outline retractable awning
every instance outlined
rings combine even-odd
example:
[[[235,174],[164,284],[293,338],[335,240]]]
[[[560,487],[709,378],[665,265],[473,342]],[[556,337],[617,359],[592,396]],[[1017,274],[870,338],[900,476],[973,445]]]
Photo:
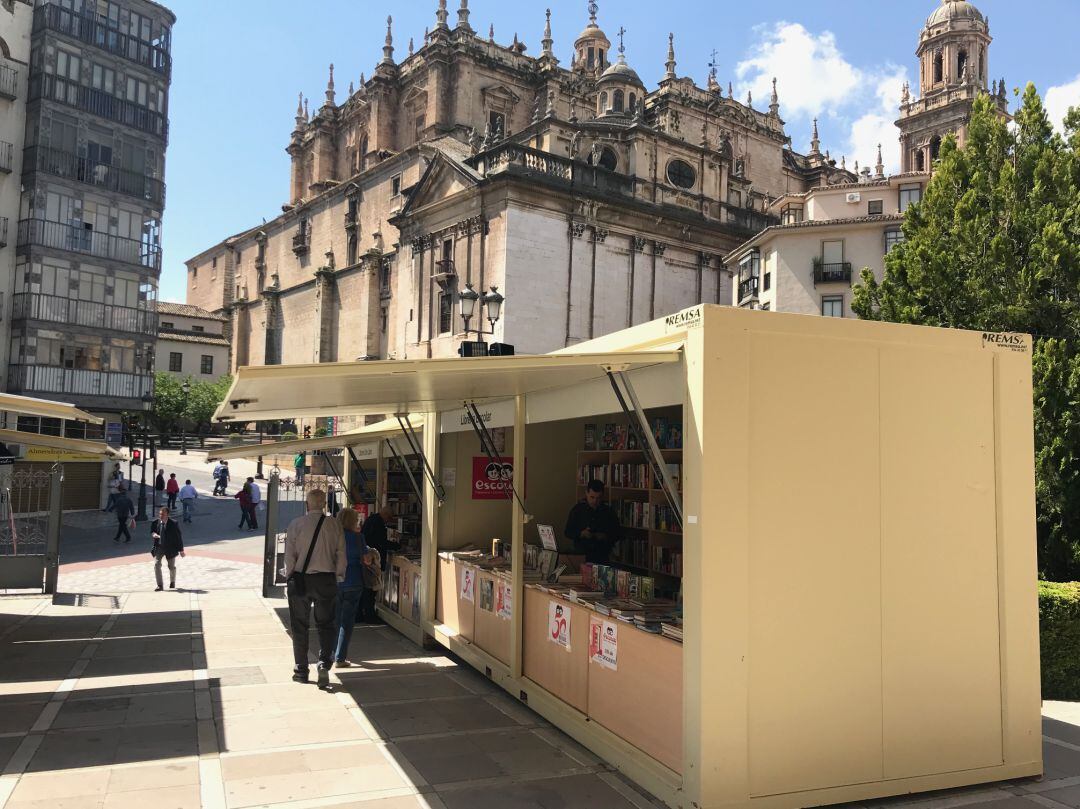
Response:
[[[9,394],[0,393],[0,411],[4,411],[18,414],[87,422],[95,424],[103,424],[103,418],[94,416],[67,403]]]
[[[122,453],[102,442],[93,441],[4,429],[0,429],[0,441],[7,445],[15,444],[54,449],[67,453],[93,455],[103,458],[113,458],[118,459],[122,457]]]
[[[214,418],[226,422],[288,419],[302,417],[444,411],[461,407],[464,401],[481,402],[572,386],[604,378],[608,371],[629,371],[680,361],[679,351],[640,351],[588,354],[432,359],[306,365],[242,367]]]
[[[207,452],[208,459],[230,460],[240,458],[253,458],[277,455],[294,455],[300,452],[309,452],[354,447],[362,444],[373,443],[385,438],[397,438],[401,436],[401,429],[396,419],[388,419],[334,436],[256,444],[246,444]],[[422,422],[422,416],[413,415],[411,419],[413,423]]]

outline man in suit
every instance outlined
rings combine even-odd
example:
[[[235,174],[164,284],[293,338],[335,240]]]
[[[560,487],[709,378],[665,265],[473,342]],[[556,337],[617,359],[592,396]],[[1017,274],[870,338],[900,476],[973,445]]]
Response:
[[[163,506],[159,511],[159,518],[151,523],[151,532],[154,544],[151,552],[156,560],[155,565],[156,591],[163,591],[162,560],[166,560],[170,575],[170,589],[175,589],[176,575],[176,568],[175,559],[178,555],[184,558],[185,554],[179,522],[171,520],[169,506]]]

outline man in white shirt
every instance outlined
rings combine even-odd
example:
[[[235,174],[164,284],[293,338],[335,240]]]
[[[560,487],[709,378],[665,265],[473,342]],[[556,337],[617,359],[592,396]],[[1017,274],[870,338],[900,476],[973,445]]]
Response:
[[[191,516],[192,516],[195,502],[198,497],[197,492],[190,479],[188,479],[180,490],[178,495],[182,506],[182,518],[184,523],[192,523]]]
[[[302,575],[304,593],[298,593],[293,586],[287,586],[288,601],[295,667],[292,680],[303,683],[308,682],[308,641],[312,606],[320,644],[318,671],[319,688],[327,688],[336,644],[336,613],[337,584],[345,579],[347,563],[344,533],[338,521],[325,515],[326,492],[316,489],[308,492],[306,499],[307,513],[291,522],[287,528],[284,575],[287,580],[295,572]]]
[[[123,473],[119,464],[115,464],[114,469],[110,474],[107,483],[109,492],[107,506],[103,511],[110,512],[114,509],[120,486],[124,483],[124,478]]]
[[[248,477],[246,480],[250,488],[251,504],[252,504],[251,513],[251,523],[250,527],[254,530],[258,530],[257,515],[259,505],[261,501],[261,493],[258,485],[253,477]]]

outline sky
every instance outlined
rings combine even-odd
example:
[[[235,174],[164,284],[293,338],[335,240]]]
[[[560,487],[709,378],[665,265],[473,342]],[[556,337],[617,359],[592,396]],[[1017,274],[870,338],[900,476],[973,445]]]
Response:
[[[434,27],[437,0],[163,0],[178,16],[173,36],[173,80],[170,93],[170,137],[166,167],[167,203],[164,221],[164,262],[159,299],[185,301],[186,260],[233,234],[279,215],[289,192],[289,158],[285,151],[293,126],[299,91],[310,97],[313,111],[323,103],[330,63],[334,64],[338,103],[344,103],[349,83],[371,73],[381,57],[388,15],[392,15],[396,59],[405,59],[410,37],[420,44],[426,27]],[[624,26],[627,59],[651,90],[663,75],[668,32],[674,32],[678,76],[691,76],[703,87],[713,61],[723,87],[732,82],[737,100],[753,94],[755,109],[767,108],[772,78],[777,77],[781,113],[796,150],[808,150],[812,118],[818,116],[823,148],[853,164],[874,165],[877,144],[882,142],[887,171],[898,167],[898,131],[893,127],[904,79],[917,88],[916,46],[922,25],[940,0],[740,0],[599,0],[599,23],[613,43]],[[1079,0],[974,0],[991,24],[990,76],[1005,79],[1010,92],[1034,81],[1057,124],[1071,105],[1080,105],[1080,65],[1075,36],[1080,24]],[[569,66],[574,40],[588,22],[587,0],[469,0],[472,27],[485,36],[493,23],[497,43],[510,44],[516,32],[533,56],[539,53],[546,6],[551,8],[555,50],[563,66]],[[460,0],[449,0],[451,26]]]

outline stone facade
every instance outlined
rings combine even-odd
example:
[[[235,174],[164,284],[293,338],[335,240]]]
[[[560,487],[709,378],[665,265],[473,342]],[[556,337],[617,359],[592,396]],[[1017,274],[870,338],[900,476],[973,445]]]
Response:
[[[775,221],[768,205],[780,195],[856,179],[817,148],[807,156],[792,151],[775,91],[766,110],[735,100],[713,74],[705,88],[678,74],[673,35],[663,81],[649,92],[631,67],[621,43],[615,56],[594,4],[567,68],[557,58],[548,20],[538,56],[527,55],[521,42],[503,45],[472,30],[465,0],[453,20],[444,0],[436,10],[434,27],[410,56],[397,62],[390,20],[381,61],[340,103],[332,68],[324,100],[314,112],[302,97],[287,150],[291,158],[290,195],[280,217],[208,248],[188,261],[188,303],[228,315],[234,365],[341,361],[454,355],[465,338],[459,299],[467,284],[483,295],[496,286],[508,302],[488,341],[511,343],[521,353],[553,350],[701,302],[729,301],[733,282],[720,259],[747,237]],[[481,316],[469,325],[490,327]]]
[[[195,381],[215,381],[229,373],[229,341],[225,335],[226,319],[221,315],[213,314],[192,305],[160,302],[158,306],[158,337],[156,346],[157,370],[182,378],[190,378]]]

